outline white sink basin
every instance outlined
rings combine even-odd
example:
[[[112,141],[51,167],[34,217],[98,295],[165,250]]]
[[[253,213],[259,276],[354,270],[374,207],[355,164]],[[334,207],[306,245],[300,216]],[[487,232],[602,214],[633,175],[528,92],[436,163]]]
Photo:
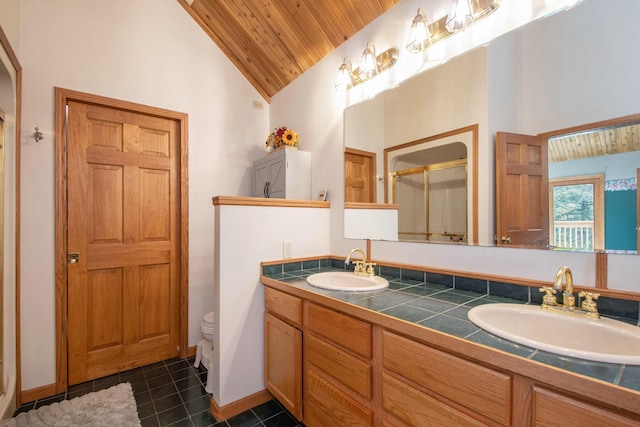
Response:
[[[468,313],[469,319],[478,326],[500,337],[534,348],[554,353],[588,360],[631,365],[640,365],[640,327],[607,318],[591,319],[547,311],[535,306],[496,303],[474,307]]]
[[[306,280],[311,285],[319,288],[333,290],[356,291],[368,291],[379,290],[388,287],[389,284],[387,280],[379,276],[366,277],[364,276],[357,276],[352,272],[325,272],[309,275]]]

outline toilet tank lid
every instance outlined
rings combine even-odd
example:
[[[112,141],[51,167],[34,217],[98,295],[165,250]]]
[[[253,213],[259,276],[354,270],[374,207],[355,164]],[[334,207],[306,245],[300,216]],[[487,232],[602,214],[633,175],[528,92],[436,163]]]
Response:
[[[204,321],[209,324],[213,324],[214,320],[214,313],[213,311],[208,313],[203,316]]]

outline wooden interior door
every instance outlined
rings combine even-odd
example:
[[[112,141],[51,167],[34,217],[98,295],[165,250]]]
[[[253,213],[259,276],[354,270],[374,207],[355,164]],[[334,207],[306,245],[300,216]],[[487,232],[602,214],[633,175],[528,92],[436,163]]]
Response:
[[[68,383],[72,385],[178,355],[180,295],[180,173],[179,125],[176,121],[124,110],[68,101],[68,157],[68,226],[67,237],[68,253],[78,255],[77,262],[68,263]]]
[[[500,132],[496,134],[496,222],[497,242],[498,246],[513,246],[546,248],[549,244],[548,173],[547,139],[542,137]]]
[[[375,183],[376,169],[376,153],[346,148],[344,157],[345,185],[345,202],[376,203],[376,187]]]

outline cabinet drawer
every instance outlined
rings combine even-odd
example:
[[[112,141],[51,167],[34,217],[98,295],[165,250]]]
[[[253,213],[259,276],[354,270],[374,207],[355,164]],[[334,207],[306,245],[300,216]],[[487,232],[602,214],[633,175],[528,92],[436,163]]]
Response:
[[[371,343],[371,325],[367,323],[335,311],[311,303],[307,305],[307,326],[309,331],[319,335],[327,340],[364,357],[370,359],[372,354]]]
[[[302,324],[302,300],[299,298],[280,291],[269,287],[264,287],[265,307],[268,311],[275,314],[299,326]]]
[[[373,413],[371,409],[364,407],[351,398],[327,381],[319,374],[311,370],[307,371],[307,397],[305,398],[304,423],[308,427],[347,426],[353,427],[373,425]]]
[[[607,409],[596,406],[538,387],[533,387],[532,415],[532,426],[553,426],[584,425],[620,427],[629,426],[638,426],[640,423],[640,416],[633,419],[628,418],[611,411]]]
[[[409,426],[438,425],[453,425],[462,427],[467,426],[480,426],[486,425],[464,414],[392,377],[387,374],[383,374],[382,404],[385,411],[394,416]]]
[[[312,335],[309,335],[305,343],[306,360],[345,385],[368,400],[372,398],[372,379],[371,366],[363,361]]]
[[[413,382],[491,419],[505,425],[510,424],[511,404],[511,377],[502,373],[495,371],[448,354],[390,332],[385,331],[383,341],[383,367]]]

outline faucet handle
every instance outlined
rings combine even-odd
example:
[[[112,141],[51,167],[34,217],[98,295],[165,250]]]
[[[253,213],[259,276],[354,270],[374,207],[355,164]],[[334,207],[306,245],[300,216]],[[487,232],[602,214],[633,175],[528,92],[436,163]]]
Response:
[[[600,295],[599,293],[595,293],[582,291],[577,295],[585,299],[582,301],[581,308],[586,311],[593,313],[598,313],[597,309],[597,305],[594,300],[598,299]]]
[[[375,275],[375,271],[374,266],[378,264],[371,262],[367,263],[365,263],[366,268],[366,272],[369,276],[373,276]]]
[[[538,292],[545,292],[545,296],[544,294],[543,299],[542,307],[549,306],[557,306],[558,304],[556,297],[554,295],[556,294],[556,290],[552,287],[541,287]]]

